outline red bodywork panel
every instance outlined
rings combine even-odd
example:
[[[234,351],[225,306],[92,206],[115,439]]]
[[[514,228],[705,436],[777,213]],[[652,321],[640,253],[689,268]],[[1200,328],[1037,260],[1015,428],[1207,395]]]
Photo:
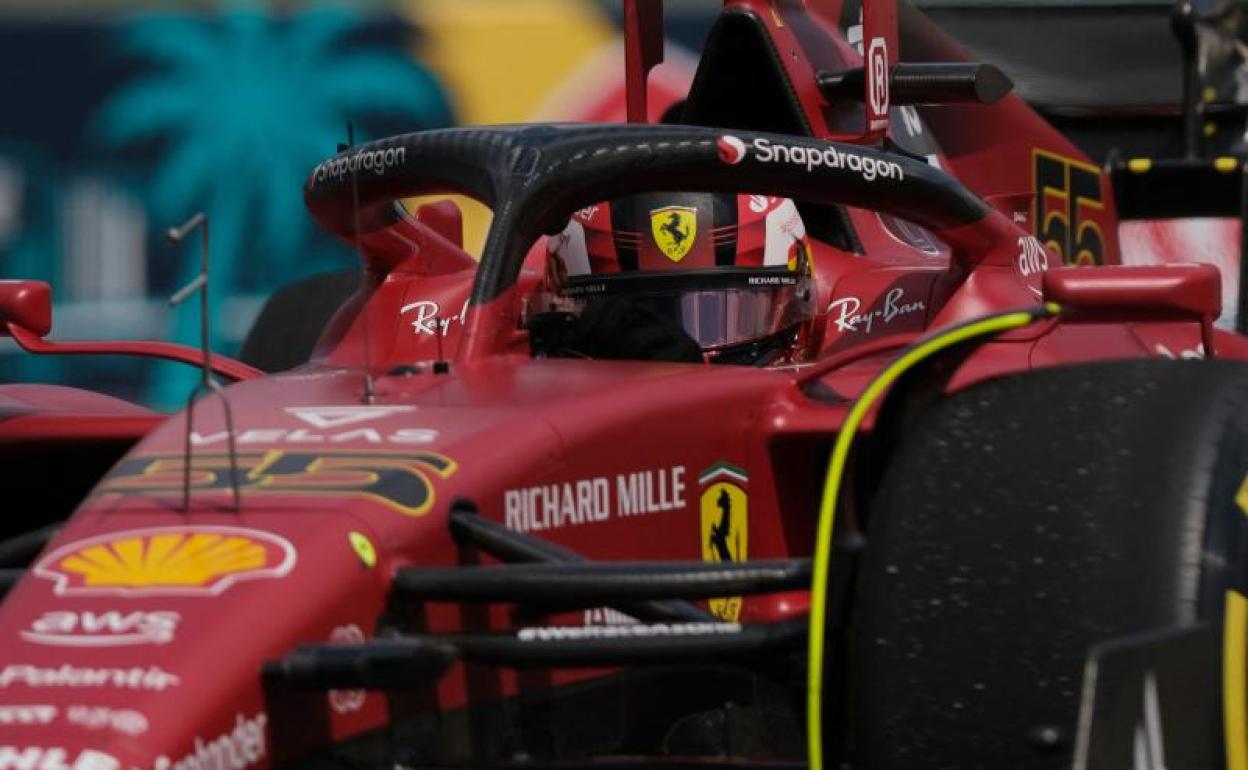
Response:
[[[217,395],[199,402],[193,427],[116,401],[45,386],[0,388],[0,443],[52,437],[133,436],[136,446],[104,478],[0,606],[0,708],[23,707],[24,722],[5,724],[5,743],[61,753],[31,755],[41,770],[181,770],[216,745],[250,769],[269,763],[260,667],[302,643],[371,639],[387,603],[391,576],[398,566],[456,566],[464,557],[447,528],[450,501],[469,498],[485,517],[599,560],[714,560],[705,543],[717,471],[729,466],[748,506],[740,560],[809,555],[825,456],[851,402],[900,347],[933,329],[1046,300],[1068,303],[1080,312],[999,337],[969,358],[948,387],[1043,366],[1140,356],[1248,356],[1244,340],[1209,328],[1218,277],[1201,268],[1057,272],[1063,262],[1118,263],[1114,206],[1105,177],[1013,95],[994,105],[918,109],[940,149],[930,159],[994,205],[980,220],[935,231],[858,206],[844,209],[859,242],[852,251],[815,240],[812,256],[819,310],[809,362],[774,369],[663,363],[532,359],[516,316],[540,280],[544,243],[538,240],[518,280],[500,295],[471,304],[476,264],[458,245],[456,213],[441,207],[369,228],[359,237],[369,280],[327,327],[311,365],[265,378],[225,361],[219,367],[243,380],[226,389],[233,412],[241,510],[233,511],[228,438]],[[840,3],[790,0],[728,0],[726,11],[751,13],[764,24],[814,137],[862,137],[863,106],[828,104],[815,85],[816,71],[861,65],[861,56],[835,31]],[[452,711],[475,699],[516,693],[521,681],[509,670],[474,676],[457,666],[437,687],[436,706]],[[326,695],[325,707],[337,738],[385,725],[384,695],[339,692]],[[964,54],[904,8],[899,39],[907,59],[963,60]],[[804,615],[805,596],[746,597],[734,615],[745,622]],[[414,624],[436,631],[458,631],[468,623],[457,607],[433,604]],[[601,623],[606,614],[589,611],[552,619],[566,624]],[[374,379],[374,400],[364,401],[365,350]],[[593,676],[594,672],[554,672],[548,685]],[[498,630],[510,623],[501,608],[488,617]],[[183,480],[189,478],[191,506],[182,510]],[[127,351],[186,358],[150,347]],[[41,345],[37,328],[21,344]]]
[[[0,385],[0,445],[16,445],[32,439],[71,441],[89,438],[126,439],[137,441],[169,417],[116,398],[79,389],[48,385]]]

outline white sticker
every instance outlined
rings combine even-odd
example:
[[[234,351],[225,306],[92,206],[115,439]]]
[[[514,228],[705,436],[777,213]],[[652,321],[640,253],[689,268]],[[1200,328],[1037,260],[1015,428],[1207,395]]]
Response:
[[[106,611],[49,611],[33,621],[29,629],[21,631],[21,637],[28,642],[42,645],[84,647],[103,647],[148,644],[164,645],[172,641],[180,618],[179,613],[171,611],[135,611],[125,612],[110,610]]]
[[[1048,255],[1037,239],[1032,236],[1022,236],[1017,239],[1018,250],[1017,261],[1017,267],[1020,274],[1025,277],[1030,277],[1048,270],[1050,265]]]
[[[852,172],[868,183],[874,182],[878,179],[893,179],[904,182],[905,172],[901,165],[893,161],[835,147],[813,147],[776,143],[761,136],[753,140],[749,146],[755,160],[764,163],[785,163],[802,167],[809,172],[821,167]],[[734,166],[747,156],[746,145],[737,137],[724,135],[717,141],[720,160]]]
[[[923,312],[926,308],[925,302],[920,300],[906,301],[903,287],[895,287],[886,294],[883,307],[860,314],[862,302],[858,297],[844,297],[831,302],[828,309],[836,326],[837,331],[871,333],[877,321],[885,326],[900,318],[916,313]]]
[[[443,316],[439,302],[431,300],[421,300],[402,306],[399,314],[409,317],[410,322],[416,333],[432,336],[440,334],[445,337],[451,325],[457,323],[462,325],[466,319],[468,304],[466,299],[457,315]]]
[[[109,729],[130,736],[141,735],[149,730],[149,722],[143,714],[132,709],[101,706],[74,705],[66,707],[66,722],[90,730]]]
[[[242,770],[258,763],[266,757],[265,728],[267,717],[263,713],[250,718],[237,713],[234,728],[230,731],[207,740],[198,737],[194,739],[193,748],[188,754],[173,760],[164,755],[157,757],[153,764],[153,770]]]
[[[367,695],[366,690],[329,690],[328,699],[334,711],[340,714],[354,713],[363,708]],[[332,643],[347,644],[360,644],[366,642],[366,637],[363,631],[358,625],[350,624],[336,627],[331,631],[329,639]]]
[[[523,642],[566,640],[611,639],[664,636],[707,636],[739,634],[743,626],[734,622],[687,622],[685,623],[633,624],[582,627],[572,626],[530,627],[518,629],[517,638]]]
[[[281,444],[297,446],[358,442],[373,445],[391,444],[396,445],[420,445],[434,443],[438,437],[438,431],[426,428],[403,428],[387,431],[380,431],[374,428],[364,427],[329,433],[311,431],[307,429],[265,428],[252,428],[235,433],[235,443],[240,446],[268,445]],[[193,446],[225,445],[228,440],[228,433],[224,431],[203,434],[192,430],[190,437]]]
[[[121,763],[114,757],[105,753],[88,749],[80,751],[72,761],[68,758],[72,756],[63,748],[52,748],[6,745],[0,745],[0,770],[118,770]]]
[[[515,531],[527,532],[583,525],[619,518],[654,514],[685,508],[685,466],[672,467],[619,474],[614,477],[598,477],[547,484],[504,491],[505,526]]]
[[[64,664],[58,667],[47,667],[28,664],[6,664],[0,671],[0,688],[23,686],[34,688],[53,687],[69,687],[76,688],[105,687],[159,691],[177,686],[180,682],[179,677],[155,666],[120,668],[97,668],[81,667]]]
[[[1191,348],[1181,349],[1176,353],[1171,351],[1166,345],[1159,343],[1154,346],[1155,351],[1159,357],[1175,360],[1200,360],[1205,358],[1205,352],[1203,343],[1199,343],[1195,346]]]
[[[414,411],[416,407],[408,405],[392,405],[372,406],[363,405],[359,406],[308,406],[286,407],[285,411],[312,426],[321,429],[329,429]]]
[[[58,712],[57,706],[52,705],[0,705],[0,726],[25,725],[45,725],[51,723],[55,718]]]
[[[872,37],[866,58],[867,86],[869,105],[873,119],[869,127],[872,131],[886,128],[888,124],[887,115],[890,103],[889,90],[888,52],[886,39],[880,37]]]

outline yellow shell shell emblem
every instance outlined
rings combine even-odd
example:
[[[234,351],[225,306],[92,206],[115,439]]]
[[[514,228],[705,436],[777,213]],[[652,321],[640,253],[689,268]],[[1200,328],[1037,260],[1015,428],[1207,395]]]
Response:
[[[689,253],[696,239],[697,227],[697,208],[682,206],[669,206],[650,211],[651,228],[653,237],[660,251],[673,262],[678,263]]]
[[[240,527],[187,526],[124,531],[73,542],[49,553],[35,567],[34,574],[54,581],[57,595],[103,594],[140,595],[170,595],[219,594],[240,580],[281,577],[289,573],[295,562],[295,549],[287,540],[271,533]]]

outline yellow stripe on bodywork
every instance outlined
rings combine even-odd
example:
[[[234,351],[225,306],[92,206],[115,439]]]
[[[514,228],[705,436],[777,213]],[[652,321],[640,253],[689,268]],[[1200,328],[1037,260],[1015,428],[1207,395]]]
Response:
[[[837,436],[830,459],[822,498],[814,551],[808,638],[807,727],[809,770],[822,770],[822,704],[824,633],[827,602],[827,582],[829,573],[836,504],[851,444],[864,418],[875,403],[902,374],[923,360],[947,348],[967,340],[1026,326],[1037,320],[1055,315],[1061,310],[1057,305],[1048,302],[1044,307],[1034,310],[1001,313],[954,327],[917,342],[882,370],[868,385],[852,406]]]
[[[1235,500],[1242,512],[1248,515],[1248,475],[1246,475],[1236,495]]]
[[[1248,596],[1230,590],[1227,594],[1224,620],[1223,663],[1224,726],[1226,749],[1227,770],[1248,770]]]

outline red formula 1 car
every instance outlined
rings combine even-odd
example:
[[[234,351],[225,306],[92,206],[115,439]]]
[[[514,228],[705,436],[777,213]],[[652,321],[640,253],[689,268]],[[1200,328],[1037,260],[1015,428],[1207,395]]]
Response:
[[[1246,767],[1245,654],[1248,611],[1248,340],[1216,327],[1220,277],[1211,266],[1119,267],[1111,179],[1012,95],[1000,73],[965,56],[911,8],[867,2],[859,52],[841,35],[841,2],[729,0],[709,39],[689,96],[659,124],[478,127],[410,134],[347,149],[311,172],[305,198],[316,222],[360,248],[366,280],[323,330],[310,363],[275,375],[205,353],[204,369],[233,382],[172,419],[95,394],[39,385],[0,385],[7,541],[0,542],[7,594],[0,608],[0,770],[242,770],[269,766],[634,765],[691,761],[871,768]],[[199,352],[165,344],[51,342],[47,286],[16,280],[0,284],[0,314],[10,335],[33,352],[132,353],[199,362]],[[645,115],[644,75],[660,49],[654,2],[626,4],[631,114]],[[458,209],[446,199],[408,211],[397,200],[440,193],[468,194],[495,214],[479,263],[462,250]]]

